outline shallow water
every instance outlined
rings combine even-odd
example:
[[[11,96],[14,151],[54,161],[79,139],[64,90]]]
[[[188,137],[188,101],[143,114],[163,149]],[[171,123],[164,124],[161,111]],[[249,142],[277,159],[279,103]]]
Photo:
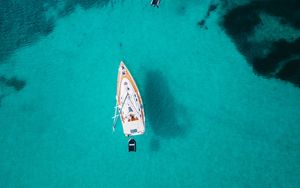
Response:
[[[300,88],[292,83],[273,78],[267,78],[256,74],[247,59],[221,25],[220,20],[227,10],[226,6],[235,6],[239,1],[233,1],[227,4],[222,1],[197,0],[179,1],[163,0],[159,9],[151,7],[148,1],[119,0],[109,1],[48,1],[41,3],[6,3],[0,10],[3,22],[0,16],[1,39],[6,40],[2,44],[0,58],[0,187],[182,187],[299,187],[300,183],[300,110]],[[127,153],[127,139],[123,136],[120,121],[117,126],[117,131],[113,134],[111,128],[115,102],[117,72],[120,59],[125,61],[139,87],[145,107],[147,131],[145,135],[137,137],[137,153]],[[217,8],[206,16],[211,4],[218,4]],[[197,22],[205,18],[205,26],[201,27]],[[291,33],[292,37],[300,36],[298,30]],[[18,16],[12,16],[13,9]],[[12,24],[7,24],[9,17]]]

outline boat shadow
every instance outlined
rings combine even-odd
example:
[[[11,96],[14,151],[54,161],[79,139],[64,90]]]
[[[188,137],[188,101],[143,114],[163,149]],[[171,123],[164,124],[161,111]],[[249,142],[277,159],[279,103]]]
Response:
[[[161,71],[151,70],[146,73],[145,85],[144,100],[145,109],[146,117],[146,121],[148,121],[153,132],[157,136],[167,139],[182,137],[186,134],[186,129],[188,125],[187,114],[184,107],[176,101],[170,90],[168,83],[166,79]],[[153,151],[158,151],[160,147],[159,139],[153,137],[150,143],[150,149]]]

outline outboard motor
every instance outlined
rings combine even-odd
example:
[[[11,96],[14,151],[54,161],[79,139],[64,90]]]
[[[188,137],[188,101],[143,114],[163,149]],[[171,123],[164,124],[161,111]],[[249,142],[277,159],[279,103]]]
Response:
[[[136,152],[136,141],[132,138],[131,137],[128,141],[128,151],[131,152]]]
[[[160,1],[161,0],[151,0],[151,5],[154,7],[159,7]]]

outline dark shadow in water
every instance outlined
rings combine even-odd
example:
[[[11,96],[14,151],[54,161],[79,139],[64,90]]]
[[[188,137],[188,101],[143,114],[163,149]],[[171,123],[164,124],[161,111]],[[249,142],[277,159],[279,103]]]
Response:
[[[39,1],[35,0],[17,1],[6,1],[2,0],[0,4],[0,39],[1,43],[0,48],[0,64],[4,60],[16,50],[24,46],[30,45],[45,36],[51,33],[54,29],[56,20],[52,17],[47,16],[47,10],[52,9],[57,10],[58,17],[62,17],[68,15],[74,11],[78,5],[84,9],[88,9],[95,6],[102,7],[107,5],[111,0],[63,0],[59,1],[55,0],[49,0]],[[62,10],[58,11],[58,7],[63,5]]]
[[[300,29],[300,16],[299,12],[300,8],[300,1],[296,0],[288,0],[286,1],[253,1],[245,5],[239,5],[229,10],[224,16],[221,24],[224,28],[227,34],[230,36],[240,52],[244,55],[249,64],[252,65],[254,72],[268,78],[278,78],[290,82],[299,87],[300,87],[300,80],[299,78],[300,72],[298,68],[294,69],[290,68],[296,66],[295,62],[299,62],[300,52],[300,38],[290,42],[283,39],[277,39],[277,41],[273,39],[262,40],[259,44],[257,38],[254,43],[251,37],[253,37],[256,31],[260,29],[258,26],[263,24],[261,18],[260,19],[261,14],[266,14],[275,18],[278,19],[283,26],[288,26],[298,30]],[[265,50],[269,53],[264,54]],[[225,2],[224,6],[226,6]]]
[[[13,77],[9,79],[3,76],[0,76],[0,105],[1,107],[1,102],[4,98],[12,93],[12,92],[11,88],[17,92],[21,91],[25,86],[26,84],[27,83],[23,80],[21,80],[15,77]]]
[[[150,71],[146,74],[145,95],[144,99],[145,101],[145,110],[152,129],[155,134],[167,138],[171,138],[179,136],[184,134],[185,130],[178,120],[178,116],[184,114],[179,114],[181,110],[179,109],[173,96],[169,88],[167,81],[163,75],[161,71]]]
[[[188,122],[188,116],[183,106],[177,103],[170,90],[167,81],[162,72],[158,71],[147,71],[146,78],[144,100],[145,105],[146,121],[149,121],[151,125],[151,128],[156,136],[167,139],[181,137],[186,134],[187,126],[190,126]],[[155,151],[159,150],[160,146],[159,140],[152,138],[150,145],[151,150]]]
[[[150,143],[150,147],[151,151],[155,151],[153,152],[159,151],[160,147],[160,143],[159,140],[153,137],[152,136]]]

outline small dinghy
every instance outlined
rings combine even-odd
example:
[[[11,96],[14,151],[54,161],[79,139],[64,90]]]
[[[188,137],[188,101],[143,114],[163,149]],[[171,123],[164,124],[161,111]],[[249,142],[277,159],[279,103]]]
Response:
[[[131,137],[128,141],[128,151],[131,152],[136,152],[136,141],[132,138]]]
[[[115,111],[113,126],[113,131],[115,131],[116,124],[119,116],[122,123],[124,135],[127,137],[131,136],[135,136],[144,134],[145,130],[145,118],[143,105],[141,97],[137,86],[134,80],[129,71],[125,65],[123,61],[121,61],[119,68],[118,74],[117,87],[116,104]],[[135,146],[135,139],[129,139],[133,142]]]
[[[151,5],[155,7],[159,7],[160,1],[161,0],[151,0]]]

